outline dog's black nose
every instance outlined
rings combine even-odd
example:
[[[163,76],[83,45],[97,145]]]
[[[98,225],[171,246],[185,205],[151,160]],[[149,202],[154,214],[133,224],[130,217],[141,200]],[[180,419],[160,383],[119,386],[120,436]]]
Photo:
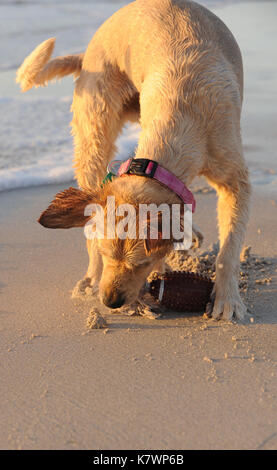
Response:
[[[114,309],[119,308],[125,303],[125,299],[123,295],[120,293],[116,292],[112,292],[110,293],[104,293],[102,297],[102,300],[105,305],[110,308]]]

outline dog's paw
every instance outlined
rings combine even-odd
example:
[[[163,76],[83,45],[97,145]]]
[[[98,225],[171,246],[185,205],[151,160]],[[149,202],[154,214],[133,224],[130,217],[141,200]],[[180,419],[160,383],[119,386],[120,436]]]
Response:
[[[125,305],[119,309],[113,310],[112,313],[118,313],[129,316],[140,316],[151,319],[158,319],[160,316],[161,312],[157,309],[151,305],[148,304],[140,300],[131,304]]]
[[[71,296],[73,299],[90,300],[98,293],[98,285],[97,283],[93,284],[91,278],[87,277],[77,282],[72,292],[72,296]]]
[[[247,311],[246,307],[242,301],[239,294],[235,295],[237,296],[231,297],[221,298],[220,296],[216,296],[214,303],[208,304],[206,313],[211,315],[214,319],[218,320],[222,317],[225,321],[230,321],[234,319],[237,320],[243,320]]]
[[[161,311],[157,308],[142,301],[139,301],[138,312],[139,315],[150,319],[156,319],[160,318],[161,314]]]

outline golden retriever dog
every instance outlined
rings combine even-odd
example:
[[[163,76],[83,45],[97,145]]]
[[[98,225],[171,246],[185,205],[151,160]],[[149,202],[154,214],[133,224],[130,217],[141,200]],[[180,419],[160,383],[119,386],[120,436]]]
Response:
[[[74,136],[76,177],[80,189],[71,188],[57,195],[52,203],[39,219],[45,227],[64,228],[84,226],[90,218],[83,212],[88,204],[97,203],[105,208],[107,196],[114,195],[117,204],[131,204],[137,209],[140,204],[182,204],[176,193],[153,179],[134,175],[116,178],[101,188],[107,165],[116,152],[115,141],[127,120],[139,120],[142,129],[134,157],[154,160],[188,186],[196,176],[203,175],[218,193],[218,215],[220,247],[216,265],[216,277],[211,313],[214,318],[242,319],[246,311],[240,296],[238,285],[239,259],[249,213],[250,185],[242,148],[240,121],[243,92],[243,68],[240,50],[232,34],[219,18],[205,8],[192,1],[180,0],[136,0],[118,11],[97,30],[84,54],[51,59],[55,39],[49,39],[36,48],[18,70],[17,79],[24,91],[69,74],[75,74],[76,82],[72,107],[73,113],[72,127]],[[136,301],[144,281],[172,248],[172,240],[156,239],[106,239],[88,240],[90,261],[87,276],[76,286],[80,293],[99,288],[101,300],[109,307],[114,308]]]

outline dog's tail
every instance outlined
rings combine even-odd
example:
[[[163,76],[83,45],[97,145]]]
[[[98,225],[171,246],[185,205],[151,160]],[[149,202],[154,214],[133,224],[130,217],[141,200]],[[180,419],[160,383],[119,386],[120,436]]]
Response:
[[[42,43],[25,59],[23,63],[17,71],[16,82],[20,83],[22,91],[24,92],[30,89],[34,86],[46,86],[48,82],[54,79],[59,79],[67,75],[74,74],[75,78],[79,76],[81,72],[84,54],[63,56],[50,60],[55,44],[55,38],[50,38]]]

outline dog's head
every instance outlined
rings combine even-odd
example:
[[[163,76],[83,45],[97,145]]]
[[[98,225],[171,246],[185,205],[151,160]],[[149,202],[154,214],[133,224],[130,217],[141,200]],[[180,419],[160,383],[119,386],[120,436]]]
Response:
[[[102,277],[100,283],[100,297],[103,303],[111,308],[118,308],[125,304],[133,302],[137,299],[140,291],[149,275],[156,265],[172,248],[173,240],[162,238],[161,223],[158,215],[156,237],[151,236],[148,227],[149,221],[145,220],[146,228],[146,238],[141,237],[139,231],[139,208],[137,203],[132,205],[134,218],[129,217],[128,226],[128,234],[131,224],[135,230],[132,237],[124,236],[124,230],[126,233],[126,224],[122,223],[125,219],[123,211],[118,215],[118,207],[126,203],[126,198],[117,190],[116,192],[104,190],[94,192],[70,188],[57,194],[51,204],[41,215],[38,221],[43,226],[49,228],[59,228],[86,227],[86,234],[92,229],[90,225],[95,216],[95,205],[103,209],[105,223],[107,222],[108,214],[107,197],[116,194],[115,205],[112,210],[115,216],[115,231],[112,235],[107,233],[106,225],[101,237],[97,237],[98,249],[102,256],[103,266]],[[109,188],[112,188],[112,184],[108,184]]]

